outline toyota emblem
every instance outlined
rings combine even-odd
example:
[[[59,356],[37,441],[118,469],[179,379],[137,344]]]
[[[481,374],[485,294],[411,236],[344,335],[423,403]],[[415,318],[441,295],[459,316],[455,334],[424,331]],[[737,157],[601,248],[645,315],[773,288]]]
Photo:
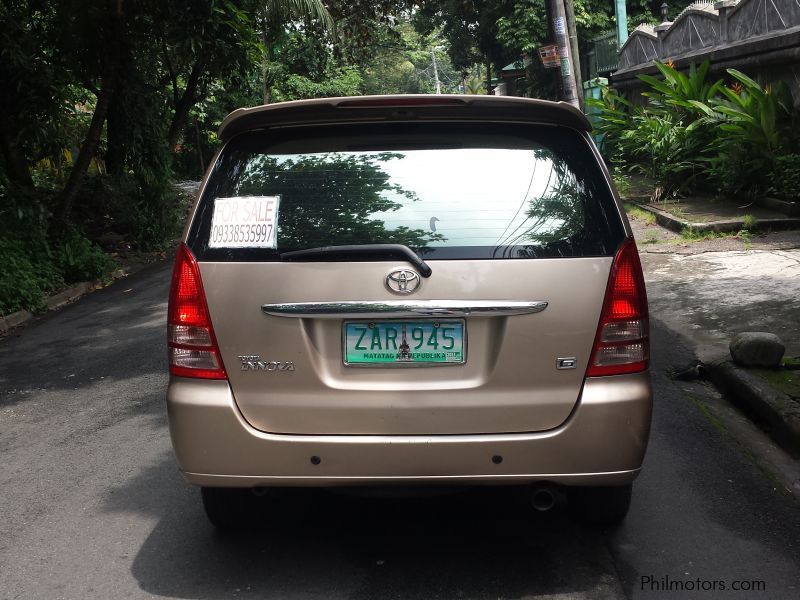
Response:
[[[420,285],[421,281],[419,274],[412,270],[408,269],[397,269],[388,274],[385,282],[388,289],[397,294],[410,294],[417,290]]]

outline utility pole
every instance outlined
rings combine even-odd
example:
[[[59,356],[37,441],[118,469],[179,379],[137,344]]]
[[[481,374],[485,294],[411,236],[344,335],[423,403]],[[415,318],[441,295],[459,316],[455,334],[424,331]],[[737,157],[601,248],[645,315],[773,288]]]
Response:
[[[583,86],[581,68],[580,52],[578,42],[574,9],[574,0],[564,0],[570,49],[573,69],[579,102],[579,107],[584,110],[583,93]]]
[[[617,35],[618,49],[621,49],[628,38],[628,34],[627,17],[625,0],[615,0],[615,12],[617,31]]]
[[[561,99],[578,108],[580,107],[574,69],[570,47],[564,0],[547,0],[553,26],[554,40],[557,47],[561,63],[561,70],[562,88]]]
[[[440,95],[441,93],[441,86],[438,74],[438,69],[435,54],[435,49],[431,49],[431,53],[435,82],[435,94]]]

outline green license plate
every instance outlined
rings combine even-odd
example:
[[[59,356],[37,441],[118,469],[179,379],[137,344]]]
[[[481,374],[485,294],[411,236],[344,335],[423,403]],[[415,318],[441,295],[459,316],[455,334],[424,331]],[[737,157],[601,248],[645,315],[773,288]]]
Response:
[[[343,342],[344,362],[348,365],[374,365],[463,364],[465,356],[464,320],[439,321],[427,320],[425,321],[368,321],[348,322],[344,323]]]

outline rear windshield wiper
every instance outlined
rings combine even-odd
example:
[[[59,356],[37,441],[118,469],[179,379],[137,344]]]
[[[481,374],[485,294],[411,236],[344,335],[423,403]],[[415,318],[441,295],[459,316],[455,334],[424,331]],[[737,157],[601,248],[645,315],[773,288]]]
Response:
[[[415,266],[423,277],[430,277],[432,271],[429,265],[409,247],[401,244],[366,244],[364,245],[347,245],[319,247],[282,253],[280,256],[282,260],[290,261],[297,260],[310,260],[324,256],[350,256],[359,255],[364,256],[401,257]]]

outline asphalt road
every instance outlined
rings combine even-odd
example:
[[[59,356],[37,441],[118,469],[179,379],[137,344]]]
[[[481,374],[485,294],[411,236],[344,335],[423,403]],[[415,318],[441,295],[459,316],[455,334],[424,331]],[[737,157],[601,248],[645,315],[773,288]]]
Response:
[[[616,531],[585,529],[571,522],[562,511],[534,514],[517,490],[485,489],[441,497],[401,499],[350,497],[318,491],[291,493],[265,502],[263,517],[251,532],[220,536],[206,523],[196,490],[183,484],[171,454],[164,405],[166,378],[164,327],[169,265],[159,265],[99,292],[0,341],[0,598],[182,598],[402,599],[642,598],[800,598],[800,510],[752,460],[729,434],[703,411],[702,387],[675,383],[665,376],[666,369],[691,359],[677,338],[655,322],[653,347],[656,402],[651,444],[627,522]],[[715,587],[718,591],[656,591],[668,580],[686,586]],[[735,582],[763,581],[764,591],[730,591]]]

